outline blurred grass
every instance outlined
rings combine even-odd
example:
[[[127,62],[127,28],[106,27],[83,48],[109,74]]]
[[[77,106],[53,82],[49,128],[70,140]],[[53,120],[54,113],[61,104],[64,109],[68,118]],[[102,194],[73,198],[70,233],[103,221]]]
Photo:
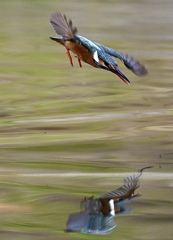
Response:
[[[154,165],[156,172],[172,172],[172,94],[173,90],[172,71],[173,57],[172,34],[173,6],[172,1],[167,0],[158,2],[154,1],[97,1],[66,1],[15,0],[1,1],[0,44],[0,94],[1,98],[0,111],[0,182],[0,239],[23,239],[105,239],[105,236],[92,236],[75,233],[68,234],[63,231],[68,214],[74,211],[79,211],[79,204],[83,196],[98,195],[120,185],[122,179],[109,179],[109,172],[132,172],[147,165]],[[143,78],[138,78],[125,68],[122,63],[118,62],[121,69],[132,81],[131,87],[127,86],[112,73],[95,69],[85,64],[80,69],[75,58],[73,69],[70,65],[63,47],[51,41],[48,36],[56,36],[48,21],[50,14],[55,11],[59,11],[72,18],[80,34],[116,49],[131,54],[145,64],[149,71],[149,75]],[[134,213],[128,216],[115,219],[118,225],[116,229],[106,239],[165,239],[172,239],[172,228],[170,219],[172,215],[172,180],[142,180],[142,191],[144,195],[133,203]],[[80,121],[45,123],[22,123],[18,120],[31,120],[54,119],[82,116],[93,116],[109,113],[133,113],[134,117],[126,117]],[[43,173],[83,172],[108,172],[108,178],[84,178],[29,177],[19,175],[23,173]],[[146,115],[141,113],[158,111],[164,113],[157,115]]]

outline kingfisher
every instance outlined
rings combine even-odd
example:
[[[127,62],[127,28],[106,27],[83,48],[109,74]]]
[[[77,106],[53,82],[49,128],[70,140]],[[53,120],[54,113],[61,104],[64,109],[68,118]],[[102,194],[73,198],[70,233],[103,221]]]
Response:
[[[73,60],[70,51],[74,53],[75,56],[78,60],[79,66],[82,67],[82,61],[94,67],[103,69],[111,72],[115,74],[127,84],[129,85],[130,81],[122,72],[118,67],[117,63],[113,57],[120,59],[128,69],[130,69],[135,75],[140,76],[145,76],[148,72],[145,66],[131,56],[125,54],[96,42],[90,40],[83,36],[77,35],[78,29],[73,25],[72,21],[67,19],[66,15],[61,15],[63,14],[57,12],[50,15],[50,23],[52,24],[54,31],[61,37],[51,37],[49,38],[59,43],[65,47],[71,64],[73,67]]]
[[[102,194],[99,198],[94,198],[94,196],[88,197],[90,198],[85,197],[81,202],[81,206],[84,210],[79,212],[70,214],[66,224],[66,231],[77,231],[85,233],[96,234],[107,234],[111,232],[116,226],[114,220],[115,216],[119,216],[121,214],[126,214],[132,211],[128,204],[133,199],[141,196],[141,193],[135,193],[135,191],[139,186],[139,179],[145,169],[151,168],[154,166],[149,166],[139,170],[137,173],[124,179],[124,184],[119,188],[109,192]]]

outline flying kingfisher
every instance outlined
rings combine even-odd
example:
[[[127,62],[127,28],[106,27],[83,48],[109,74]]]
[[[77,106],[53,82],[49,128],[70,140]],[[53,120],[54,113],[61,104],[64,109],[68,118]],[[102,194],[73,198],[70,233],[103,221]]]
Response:
[[[131,176],[124,179],[124,185],[112,191],[106,193],[95,199],[94,196],[87,198],[85,197],[81,202],[81,206],[84,210],[82,211],[70,214],[67,221],[66,226],[66,231],[76,231],[85,233],[96,234],[107,234],[111,232],[116,226],[114,222],[114,218],[119,215],[129,213],[132,211],[128,204],[131,200],[142,195],[139,193],[135,194],[135,190],[140,187],[138,183],[139,179],[142,174],[143,170],[148,168],[152,168],[152,166],[148,166],[139,170],[137,173]]]
[[[85,62],[94,67],[104,69],[110,71],[115,74],[122,79],[125,83],[129,85],[130,81],[120,70],[117,63],[113,57],[118,58],[123,62],[126,67],[132,71],[135,75],[139,76],[143,76],[147,74],[147,70],[144,65],[142,65],[139,61],[135,60],[132,56],[125,54],[96,42],[94,42],[84,37],[76,34],[78,31],[76,27],[74,27],[71,20],[67,20],[66,16],[59,13],[53,13],[50,17],[50,21],[56,33],[62,37],[49,37],[53,40],[65,46],[71,64],[73,67],[73,61],[71,56],[70,51],[74,53],[75,57],[77,57],[80,67],[82,67],[81,61]]]

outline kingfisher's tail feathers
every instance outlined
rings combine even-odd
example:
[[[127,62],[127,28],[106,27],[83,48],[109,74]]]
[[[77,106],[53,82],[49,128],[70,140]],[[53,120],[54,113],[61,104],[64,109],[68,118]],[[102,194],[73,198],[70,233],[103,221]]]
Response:
[[[59,43],[63,45],[64,45],[65,41],[64,42],[63,38],[54,37],[50,37],[50,39]]]
[[[53,27],[55,32],[59,35],[64,36],[66,36],[70,38],[74,38],[74,37],[77,32],[77,28],[73,26],[73,24],[71,20],[67,20],[66,16],[56,12],[57,13],[52,13],[50,17],[50,23],[51,23]]]

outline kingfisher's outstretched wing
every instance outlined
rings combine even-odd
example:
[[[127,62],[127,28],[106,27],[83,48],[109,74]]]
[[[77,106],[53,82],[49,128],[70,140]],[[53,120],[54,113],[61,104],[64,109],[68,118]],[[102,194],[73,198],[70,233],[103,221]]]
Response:
[[[74,37],[77,32],[77,28],[73,26],[73,24],[71,20],[67,20],[66,16],[61,14],[62,13],[55,13],[51,14],[50,18],[50,22],[52,25],[55,31],[58,35],[65,36],[69,38],[74,38]]]
[[[139,61],[135,59],[131,56],[127,54],[124,54],[120,52],[119,51],[105,46],[99,43],[95,42],[96,45],[102,49],[102,51],[103,51],[112,56],[118,58],[122,61],[123,61],[124,65],[129,69],[135,74],[138,76],[143,76],[147,74],[148,72],[144,65],[139,62]]]

